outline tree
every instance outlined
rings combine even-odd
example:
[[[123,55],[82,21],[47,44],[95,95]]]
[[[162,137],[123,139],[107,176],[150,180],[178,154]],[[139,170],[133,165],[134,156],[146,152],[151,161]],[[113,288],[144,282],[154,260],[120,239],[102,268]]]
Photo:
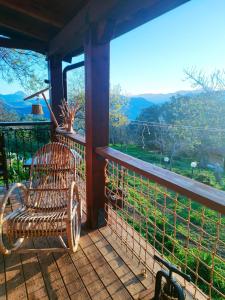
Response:
[[[18,121],[19,119],[19,117],[17,113],[13,111],[9,111],[5,106],[2,100],[0,100],[0,122],[5,122],[9,121],[7,122]]]
[[[109,99],[110,105],[109,113],[110,119],[110,125],[114,127],[119,127],[127,124],[127,118],[124,114],[122,109],[126,106],[127,102],[127,97],[123,95],[122,94],[122,89],[120,85],[115,85],[111,87],[110,92],[110,101]]]
[[[185,80],[191,81],[193,87],[196,88],[201,88],[204,92],[213,93],[221,91],[224,92],[225,88],[225,70],[216,70],[210,74],[208,75],[204,72],[202,70],[198,70],[194,67],[191,68],[183,70],[186,76]]]
[[[213,128],[215,133],[211,133],[211,140],[213,140],[214,144],[207,143],[204,148],[208,150],[208,155],[213,151],[221,154],[225,152],[225,147],[224,142],[225,136],[224,129],[224,124],[223,120],[224,116],[225,89],[225,70],[221,70],[217,69],[210,74],[207,74],[201,70],[197,70],[197,69],[193,67],[188,69],[184,70],[186,76],[186,80],[192,81],[192,86],[196,88],[200,88],[202,91],[202,97],[207,100],[210,99],[210,103],[205,102],[203,105],[208,106],[208,110],[207,121],[205,125],[209,127],[209,128]],[[225,163],[225,157],[224,160]]]
[[[145,147],[153,149],[155,148],[155,141],[154,134],[156,133],[155,130],[152,125],[160,122],[161,106],[159,105],[152,105],[147,108],[142,110],[136,121],[129,124],[129,139],[132,144],[132,139],[136,143],[142,145],[142,148],[146,148]],[[135,140],[134,138],[135,135]]]
[[[160,152],[163,155],[169,156],[171,164],[174,157],[179,156],[184,156],[198,161],[202,167],[206,167],[213,156],[219,158],[221,162],[225,152],[225,133],[224,126],[225,104],[225,72],[220,70],[214,71],[210,76],[193,68],[185,71],[186,79],[190,80],[195,88],[199,88],[199,90],[188,95],[176,95],[170,99],[170,101],[158,106],[151,106],[143,111],[134,123],[130,125],[130,140],[134,140],[143,146]]]
[[[82,134],[84,134],[85,130],[85,76],[83,67],[78,69],[74,69],[67,73],[67,99],[69,103],[78,103],[79,105],[79,109],[75,117],[74,127],[76,131]]]
[[[123,111],[124,106],[127,104],[127,97],[122,94],[122,89],[120,85],[114,85],[110,90],[109,108],[110,128],[110,140],[112,143],[121,142],[125,140],[126,136],[125,132],[126,130],[125,126],[129,122]],[[78,102],[80,106],[79,112],[77,113],[75,121],[75,129],[77,132],[84,133],[85,129],[85,85],[84,70],[80,68],[81,69],[76,69],[69,72],[67,76],[67,81],[68,83],[67,88],[68,102]]]
[[[0,47],[0,76],[4,81],[9,82],[15,81],[19,83],[25,90],[32,91],[36,91],[44,87],[44,81],[47,77],[47,65],[44,56],[38,53],[32,51],[24,50],[12,49],[4,48]]]
[[[122,143],[126,142],[126,126],[128,123],[128,119],[126,115],[124,113],[123,108],[127,105],[127,101],[128,101],[127,97],[123,95],[121,86],[119,85],[115,85],[111,87],[110,92],[109,106],[110,132],[110,142],[114,144],[117,143]]]
[[[138,120],[147,123],[150,129],[150,136],[145,135],[145,144],[150,147],[157,150],[158,149],[162,154],[170,157],[171,163],[175,156],[182,155],[196,160],[200,162],[202,166],[206,166],[212,153],[216,153],[221,156],[225,148],[225,132],[224,128],[225,102],[220,92],[214,93],[206,93],[202,92],[188,96],[177,95],[172,97],[170,101],[160,106],[156,109],[154,106],[148,108],[143,111]],[[141,136],[141,134],[139,130],[139,140]]]

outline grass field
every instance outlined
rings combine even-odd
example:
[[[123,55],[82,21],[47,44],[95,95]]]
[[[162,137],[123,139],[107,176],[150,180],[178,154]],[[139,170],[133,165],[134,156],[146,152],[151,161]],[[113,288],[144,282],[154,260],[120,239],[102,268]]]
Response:
[[[175,159],[172,166],[171,171],[196,180],[216,188],[221,190],[225,190],[225,174],[223,174],[220,182],[217,182],[213,171],[209,169],[197,167],[192,173],[191,163],[191,159],[185,158],[179,159]],[[122,146],[117,144],[115,145],[111,145],[113,148],[127,154],[145,161],[156,165],[165,168],[169,169],[169,165],[163,162],[163,158],[160,154],[150,150],[142,149],[141,147],[134,145],[130,145]]]

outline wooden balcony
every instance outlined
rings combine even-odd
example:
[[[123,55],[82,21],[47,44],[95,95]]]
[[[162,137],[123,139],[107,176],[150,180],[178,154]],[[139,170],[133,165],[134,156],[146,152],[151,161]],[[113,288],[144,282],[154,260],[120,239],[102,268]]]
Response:
[[[163,267],[153,259],[155,255],[171,261],[191,276],[192,282],[190,283],[175,275],[177,279],[186,291],[186,299],[222,299],[224,291],[222,283],[225,277],[220,270],[224,264],[224,234],[225,214],[224,192],[128,156],[108,147],[100,147],[95,150],[97,154],[106,163],[105,174],[105,197],[104,210],[99,209],[99,229],[91,230],[83,226],[79,249],[76,253],[49,253],[45,256],[38,248],[57,247],[59,242],[52,238],[38,238],[30,241],[25,246],[34,246],[37,250],[37,254],[14,254],[5,257],[1,256],[1,280],[0,296],[4,299],[38,299],[42,298],[57,299],[112,299],[151,299],[154,293],[155,279],[156,273]],[[84,224],[90,210],[90,205],[86,190],[86,143],[84,138],[73,134],[67,134],[57,129],[56,138],[59,142],[64,143],[79,154],[79,163],[77,167],[77,178],[85,215]],[[26,169],[16,169],[16,179]],[[11,136],[15,137],[19,134],[15,133],[6,136],[7,146]],[[17,131],[21,133],[21,127],[17,128],[9,132]]]
[[[109,228],[104,227],[99,230],[89,231],[83,230],[83,234],[80,240],[80,245],[77,253],[53,254],[15,254],[5,257],[1,255],[0,272],[0,299],[99,299],[140,299],[139,296],[148,288],[152,286],[152,277],[150,276],[145,279],[142,275],[143,267],[133,260],[130,260],[126,253],[121,247],[120,242],[113,237]],[[35,248],[42,248],[48,245],[57,245],[57,240],[44,238],[29,242],[34,244]]]
[[[119,0],[97,1],[80,1],[82,5],[77,5],[75,1],[69,1],[61,7],[61,2],[57,0],[53,8],[50,2],[47,6],[40,2],[35,9],[32,5],[32,1],[18,5],[16,0],[1,2],[2,12],[2,23],[0,33],[0,46],[11,48],[30,49],[46,54],[48,61],[51,106],[59,125],[61,121],[59,106],[66,96],[65,79],[62,69],[63,61],[71,62],[73,56],[84,53],[84,62],[79,63],[85,68],[85,128],[86,140],[76,135],[57,132],[57,140],[75,150],[81,158],[76,167],[80,193],[86,218],[86,228],[102,228],[91,231],[84,230],[79,249],[75,254],[42,254],[37,249],[37,254],[13,254],[7,257],[1,257],[0,271],[0,299],[112,299],[150,299],[154,289],[154,277],[161,266],[154,261],[154,254],[167,259],[177,265],[192,277],[191,283],[185,281],[181,278],[176,277],[186,291],[186,298],[198,300],[205,299],[221,300],[225,298],[225,230],[225,193],[189,179],[118,152],[109,147],[109,83],[110,41],[119,36],[188,1],[186,0],[164,1],[123,1]],[[26,180],[28,176],[28,170],[24,168],[24,160],[33,155],[36,148],[49,141],[50,132],[49,128],[45,130],[47,141],[40,141],[43,137],[37,129],[36,144],[26,142],[33,133],[29,130],[18,135],[12,130],[7,136],[8,141],[13,134],[13,144],[6,142],[10,150],[7,155],[11,178]],[[48,245],[54,245],[58,242],[53,239],[37,239],[29,241],[38,249]]]
[[[144,266],[136,260],[131,260],[126,251],[109,227],[105,226],[98,230],[93,231],[82,228],[82,235],[79,248],[76,253],[53,253],[43,254],[39,249],[53,246],[57,247],[59,241],[54,238],[39,238],[26,241],[23,248],[37,248],[37,254],[13,254],[9,256],[0,255],[0,299],[117,299],[137,299],[147,288],[152,286],[153,281],[153,276],[149,275],[147,279],[142,275]],[[2,124],[6,145],[6,154],[9,171],[15,175],[11,179],[10,185],[15,181],[27,180],[27,166],[24,164],[27,160],[42,144],[47,142],[50,138],[50,131],[49,124],[40,124],[38,129],[34,125],[29,123],[23,124]],[[79,144],[72,139],[68,140],[59,134],[58,139],[62,142],[66,142],[84,157],[84,151],[85,139],[79,138]],[[85,169],[79,170],[80,182],[84,210],[86,211],[85,190]],[[24,148],[24,157],[19,159],[19,149],[26,144],[26,152]],[[7,211],[11,210],[15,202],[11,197],[11,205],[7,206]],[[5,188],[1,187],[0,198],[4,195]],[[15,152],[13,158],[11,155],[13,148]],[[34,137],[38,131],[41,137],[39,140],[39,135]],[[32,142],[38,140],[37,145]]]

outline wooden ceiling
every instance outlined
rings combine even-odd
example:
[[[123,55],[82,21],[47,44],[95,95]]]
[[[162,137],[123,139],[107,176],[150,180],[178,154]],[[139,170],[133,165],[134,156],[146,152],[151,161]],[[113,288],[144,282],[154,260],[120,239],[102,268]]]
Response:
[[[9,38],[0,37],[0,47],[8,47],[34,50],[49,55],[58,54],[64,57],[82,51],[84,36],[87,29],[95,23],[101,22],[105,24],[103,28],[103,36],[106,30],[110,32],[110,39],[118,36],[152,19],[169,10],[189,0],[89,0],[0,0],[0,34]]]
[[[78,13],[80,9],[88,3],[88,0],[19,0],[0,0],[0,22],[1,26],[7,28],[11,29],[15,33],[22,33],[26,36],[38,39],[42,41],[46,41],[50,38],[61,29],[62,29],[68,21]]]
[[[14,44],[18,43],[19,47],[21,47],[23,41],[26,49],[30,42],[30,48],[45,53],[47,49],[48,43],[73,17],[77,15],[80,10],[88,3],[88,0],[14,0],[0,0],[0,35],[6,36],[12,39]]]

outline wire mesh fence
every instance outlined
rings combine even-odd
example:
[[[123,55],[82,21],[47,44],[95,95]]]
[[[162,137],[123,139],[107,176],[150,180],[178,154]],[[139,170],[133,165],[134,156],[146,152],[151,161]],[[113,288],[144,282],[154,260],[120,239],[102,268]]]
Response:
[[[50,142],[51,138],[51,122],[43,122],[39,124],[31,123],[22,123],[14,124],[0,125],[0,131],[4,140],[4,148],[3,150],[6,158],[7,170],[7,174],[9,182],[14,182],[18,181],[27,180],[29,176],[29,164],[31,163],[31,159],[37,150],[46,143]]]
[[[203,295],[207,299],[224,299],[225,295],[225,216],[219,212],[211,209],[193,200],[183,196],[175,191],[170,190],[131,170],[112,160],[108,160],[107,173],[106,195],[108,200],[105,207],[107,215],[107,224],[127,248],[145,267],[149,271],[155,274],[157,270],[156,264],[153,258],[154,254],[160,255],[179,267],[183,271],[191,276],[192,280],[191,284],[179,278],[178,278],[191,296],[195,299],[202,299]]]
[[[82,202],[82,206],[83,212],[87,213],[86,212],[86,173],[85,146],[74,139],[63,134],[57,134],[56,136],[56,140],[68,146],[73,152],[76,158],[76,173],[77,177],[76,179],[79,187],[79,191],[81,198]]]

